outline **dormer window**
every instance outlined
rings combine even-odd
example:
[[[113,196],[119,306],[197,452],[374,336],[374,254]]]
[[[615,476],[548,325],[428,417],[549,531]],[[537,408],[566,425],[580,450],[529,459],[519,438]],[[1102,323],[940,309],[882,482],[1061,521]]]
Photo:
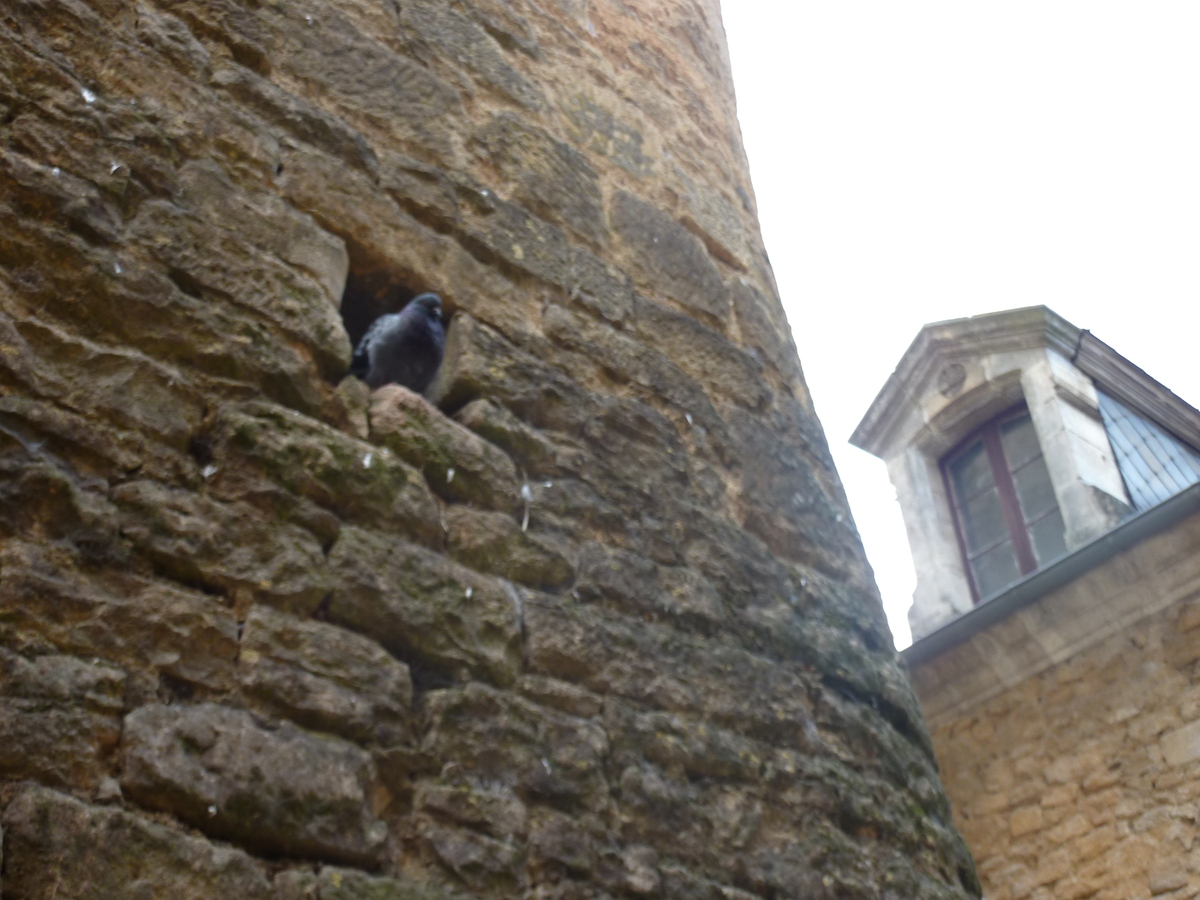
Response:
[[[960,545],[968,569],[975,601],[987,598],[1066,552],[1064,524],[1029,411],[1022,404],[974,431],[941,461],[954,512]]]

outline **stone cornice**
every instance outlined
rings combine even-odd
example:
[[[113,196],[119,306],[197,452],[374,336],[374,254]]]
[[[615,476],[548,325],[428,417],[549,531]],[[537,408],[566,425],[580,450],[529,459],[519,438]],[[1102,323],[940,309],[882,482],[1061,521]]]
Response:
[[[914,398],[921,396],[925,386],[947,362],[965,357],[1049,347],[1069,359],[1075,355],[1082,331],[1045,306],[1035,306],[928,324],[922,328],[873,402],[850,438],[852,444],[877,456],[884,456],[896,441],[898,428]]]

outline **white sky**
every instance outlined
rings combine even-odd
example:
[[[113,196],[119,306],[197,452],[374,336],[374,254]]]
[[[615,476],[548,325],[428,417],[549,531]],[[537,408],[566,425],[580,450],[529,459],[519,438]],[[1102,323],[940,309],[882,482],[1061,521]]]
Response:
[[[808,380],[880,587],[898,648],[911,642],[906,618],[914,582],[904,528],[882,462],[849,446],[846,440],[920,327],[928,322],[1041,303],[1094,333],[1194,405],[1200,405],[1197,329],[1200,315],[1200,4],[1179,2],[930,2],[926,0],[725,0],[723,15],[731,51],[739,111],[766,243]]]

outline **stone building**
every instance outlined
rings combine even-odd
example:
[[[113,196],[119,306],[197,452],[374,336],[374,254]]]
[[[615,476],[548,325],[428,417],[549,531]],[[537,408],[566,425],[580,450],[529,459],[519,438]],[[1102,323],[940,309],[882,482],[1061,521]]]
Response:
[[[928,325],[920,332],[851,439],[886,461],[905,519],[918,578],[910,619],[915,643],[903,652],[928,722],[957,821],[975,855],[988,899],[1194,897],[1200,888],[1200,593],[1200,414],[1104,343],[1041,306]]]
[[[953,826],[919,708],[900,664],[804,383],[758,230],[716,0],[9,0],[0,6],[0,817],[4,900],[152,897],[316,900],[453,898],[752,900],[759,898],[965,898],[979,895],[973,863]],[[436,290],[449,316],[447,358],[427,397],[346,378],[352,346],[374,317]]]

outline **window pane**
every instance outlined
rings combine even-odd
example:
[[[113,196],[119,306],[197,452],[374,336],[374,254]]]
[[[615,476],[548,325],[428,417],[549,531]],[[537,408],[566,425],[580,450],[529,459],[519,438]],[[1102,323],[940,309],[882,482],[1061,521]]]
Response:
[[[1031,419],[1028,413],[1000,425],[999,429],[1002,445],[1010,470],[1015,470],[1034,457],[1042,455]]]
[[[958,456],[950,465],[950,469],[957,501],[960,505],[977,494],[994,486],[994,482],[988,458],[982,441],[975,444]]]
[[[1057,509],[1057,504],[1044,459],[1039,456],[1012,474],[1014,484],[1025,523],[1039,519],[1052,509]]]
[[[1054,512],[1036,523],[1029,528],[1029,533],[1035,556],[1039,567],[1066,553],[1065,536],[1065,529],[1061,514],[1056,507]]]
[[[1019,579],[1020,575],[1011,542],[1006,541],[972,561],[971,566],[981,598],[986,598]]]
[[[970,555],[990,546],[1002,538],[1008,537],[1008,529],[1004,520],[997,490],[993,488],[970,501],[959,510],[965,539]]]

